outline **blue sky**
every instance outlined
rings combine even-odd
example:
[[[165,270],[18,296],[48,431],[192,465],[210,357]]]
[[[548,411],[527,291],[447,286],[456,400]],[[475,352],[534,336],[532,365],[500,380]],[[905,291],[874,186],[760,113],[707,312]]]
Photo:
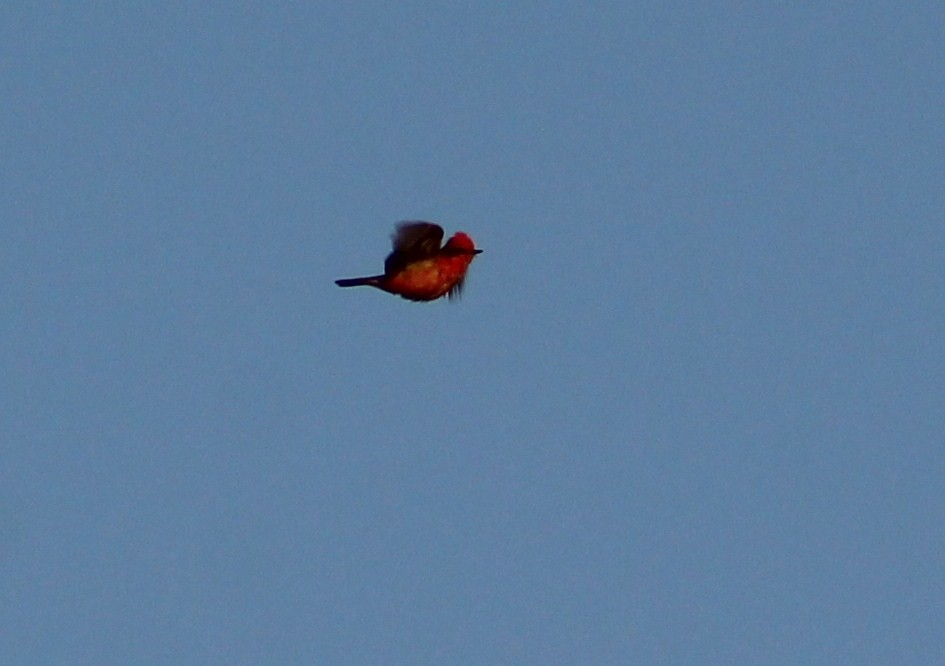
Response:
[[[525,5],[410,2],[397,5],[170,3],[12,3],[0,19],[0,286],[4,315],[0,329],[0,662],[7,664],[929,664],[945,662],[945,187],[945,9],[933,2],[842,4],[550,3]],[[380,270],[395,222],[427,218],[469,233],[485,251],[474,262],[462,301],[413,304],[372,289],[338,290],[332,280]]]

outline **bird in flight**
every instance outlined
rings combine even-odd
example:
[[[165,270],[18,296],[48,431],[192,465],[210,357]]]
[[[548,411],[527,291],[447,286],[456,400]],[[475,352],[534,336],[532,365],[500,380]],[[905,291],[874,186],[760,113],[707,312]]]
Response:
[[[483,251],[476,248],[472,239],[465,232],[457,232],[441,247],[444,231],[438,224],[422,221],[409,221],[398,224],[392,238],[393,250],[385,260],[383,274],[375,276],[335,280],[339,287],[371,286],[412,301],[431,301],[446,295],[451,299],[459,296],[469,267],[474,257]]]

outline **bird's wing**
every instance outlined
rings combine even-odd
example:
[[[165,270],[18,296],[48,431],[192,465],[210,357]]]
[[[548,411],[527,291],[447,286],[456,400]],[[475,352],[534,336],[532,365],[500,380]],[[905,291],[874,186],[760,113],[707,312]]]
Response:
[[[444,231],[439,225],[430,222],[416,221],[406,221],[398,224],[392,238],[393,251],[385,261],[385,273],[389,274],[401,269],[411,262],[429,258],[436,255],[440,249]]]
[[[404,252],[410,254],[416,253],[431,256],[437,253],[440,248],[444,233],[443,228],[434,223],[419,221],[406,221],[398,224],[395,232],[392,236],[392,244],[395,251]]]

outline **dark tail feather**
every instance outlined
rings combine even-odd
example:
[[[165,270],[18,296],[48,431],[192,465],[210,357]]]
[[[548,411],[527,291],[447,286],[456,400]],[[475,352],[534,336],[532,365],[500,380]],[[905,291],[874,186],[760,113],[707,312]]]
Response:
[[[366,277],[347,279],[342,279],[336,280],[336,284],[341,287],[370,286],[377,286],[381,277],[384,276],[373,276],[371,277]]]

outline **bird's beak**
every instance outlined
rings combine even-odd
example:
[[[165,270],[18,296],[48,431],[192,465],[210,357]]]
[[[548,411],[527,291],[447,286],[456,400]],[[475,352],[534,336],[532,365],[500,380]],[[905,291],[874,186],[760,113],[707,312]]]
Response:
[[[479,254],[483,252],[483,250],[481,249],[475,249],[473,252],[473,254]]]

